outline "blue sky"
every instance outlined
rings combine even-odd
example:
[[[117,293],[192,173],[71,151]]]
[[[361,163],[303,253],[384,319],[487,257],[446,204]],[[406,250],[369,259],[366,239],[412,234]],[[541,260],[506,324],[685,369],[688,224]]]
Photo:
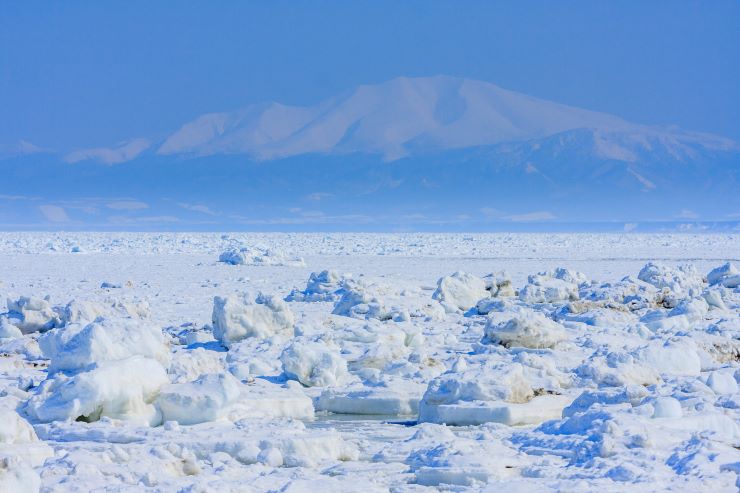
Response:
[[[107,145],[139,135],[160,136],[201,113],[237,108],[251,102],[274,101],[307,105],[359,84],[380,82],[401,75],[416,76],[446,74],[485,80],[521,92],[567,104],[612,113],[636,122],[670,124],[740,139],[740,2],[656,1],[597,2],[568,0],[559,2],[322,1],[184,2],[2,2],[0,15],[0,144],[25,139],[38,145],[63,150],[86,146]]]

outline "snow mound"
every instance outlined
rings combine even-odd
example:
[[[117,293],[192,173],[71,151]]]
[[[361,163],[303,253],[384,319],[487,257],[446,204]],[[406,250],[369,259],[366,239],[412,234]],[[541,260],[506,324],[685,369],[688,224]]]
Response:
[[[218,261],[233,265],[264,266],[285,266],[304,267],[305,263],[303,259],[299,257],[289,257],[277,250],[260,247],[255,247],[244,246],[240,247],[233,247],[221,253]]]
[[[539,313],[528,309],[519,309],[510,320],[501,322],[499,317],[489,319],[484,330],[484,343],[489,342],[497,343],[507,347],[550,348],[567,339],[567,335],[563,326]]]
[[[61,324],[58,314],[54,310],[48,300],[32,297],[22,296],[16,300],[7,299],[8,318],[11,324],[17,327],[24,334],[48,330]]]
[[[246,295],[241,297],[237,296],[215,297],[213,307],[212,317],[214,337],[226,346],[240,340],[253,337],[263,339],[288,332],[294,327],[294,317],[287,303],[275,296],[258,296],[254,302]]]
[[[32,418],[40,422],[62,421],[67,420],[96,421],[103,417],[140,422],[155,425],[161,423],[161,416],[153,403],[161,387],[169,382],[165,369],[159,362],[153,359],[140,356],[134,356],[124,359],[99,363],[93,369],[70,376],[59,373],[53,378],[45,380],[39,387],[37,393],[29,399],[24,411]]]
[[[437,300],[449,311],[455,311],[459,310],[466,311],[475,306],[481,299],[490,297],[491,293],[487,290],[486,281],[469,273],[458,271],[451,275],[440,278],[437,283],[437,290],[432,294],[433,299]]]
[[[40,337],[39,344],[44,357],[50,359],[49,374],[61,371],[80,371],[100,363],[124,359],[137,355],[153,358],[165,367],[169,365],[170,351],[161,330],[133,319],[101,319],[88,325],[74,324],[53,330]]]
[[[309,277],[306,287],[303,291],[293,290],[286,299],[286,301],[319,302],[333,302],[338,300],[341,296],[345,279],[338,272],[331,270],[325,270],[319,273],[312,272]]]
[[[283,371],[288,378],[296,380],[306,386],[312,387],[316,386],[323,387],[340,385],[349,379],[346,361],[342,358],[337,350],[330,347],[322,341],[309,341],[297,339],[285,348],[280,357]]]

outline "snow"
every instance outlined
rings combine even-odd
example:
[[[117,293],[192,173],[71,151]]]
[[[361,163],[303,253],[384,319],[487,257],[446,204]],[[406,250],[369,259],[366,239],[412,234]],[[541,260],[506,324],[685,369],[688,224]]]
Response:
[[[150,490],[155,491],[316,491],[655,491],[737,491],[740,455],[740,290],[732,285],[738,236],[482,235],[332,235],[96,234],[0,233],[0,293],[12,301],[0,319],[0,491]],[[307,265],[225,265],[216,256],[233,244],[264,245],[269,251],[301,251]]]

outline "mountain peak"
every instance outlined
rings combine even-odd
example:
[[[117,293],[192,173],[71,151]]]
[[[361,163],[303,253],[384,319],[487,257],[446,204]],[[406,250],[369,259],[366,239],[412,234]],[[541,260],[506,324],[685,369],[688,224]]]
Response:
[[[428,77],[398,77],[379,84],[361,86],[311,106],[288,106],[275,103],[251,106],[239,111],[204,115],[188,123],[167,138],[158,150],[158,154],[181,154],[202,155],[243,153],[259,159],[272,159],[307,153],[338,154],[358,152],[382,155],[387,160],[397,159],[413,152],[445,150],[540,138],[576,128],[626,129],[632,126],[620,118],[547,101],[504,89],[491,83],[442,75]]]
[[[442,75],[427,77],[399,77],[377,84],[361,85],[313,105],[295,106],[272,102],[251,105],[235,111],[205,114],[185,124],[153,148],[158,155],[206,156],[224,154],[242,154],[257,160],[271,160],[306,154],[338,155],[355,153],[377,155],[388,161],[419,154],[537,140],[572,131],[586,129],[594,133],[594,151],[601,157],[626,161],[634,160],[636,150],[649,152],[654,144],[670,146],[672,152],[684,155],[697,145],[712,149],[737,149],[737,144],[728,139],[669,128],[653,127],[630,123],[616,116],[564,105],[505,89],[488,82]],[[123,162],[136,157],[147,149],[150,139],[134,139],[116,147],[81,150],[68,155],[69,160],[97,159],[109,163]]]

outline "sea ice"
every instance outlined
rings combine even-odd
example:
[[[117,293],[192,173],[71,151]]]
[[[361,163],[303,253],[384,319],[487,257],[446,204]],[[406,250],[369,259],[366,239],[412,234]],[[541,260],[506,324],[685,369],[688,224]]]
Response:
[[[215,338],[227,346],[242,339],[253,337],[264,339],[291,330],[294,324],[294,317],[287,303],[275,296],[258,296],[254,302],[247,296],[239,297],[234,295],[225,297],[216,296],[213,301],[213,311],[212,315],[213,331]]]

